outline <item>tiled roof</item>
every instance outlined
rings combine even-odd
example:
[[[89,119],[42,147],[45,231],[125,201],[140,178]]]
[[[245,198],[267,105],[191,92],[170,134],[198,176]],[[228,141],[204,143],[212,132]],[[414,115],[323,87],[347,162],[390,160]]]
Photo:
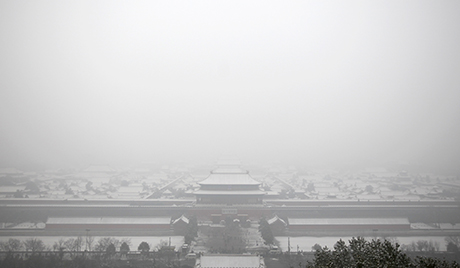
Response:
[[[262,191],[258,190],[255,190],[243,191],[241,190],[236,191],[232,190],[227,191],[221,190],[223,191],[217,190],[199,190],[194,192],[195,195],[262,195],[266,194]]]
[[[249,174],[245,173],[213,173],[204,180],[198,183],[201,185],[260,185],[260,182],[257,181],[252,178]]]
[[[172,224],[175,224],[180,221],[182,221],[186,223],[187,224],[189,223],[189,219],[187,218],[183,215],[172,222],[174,223]]]
[[[84,217],[86,218],[80,217],[51,217],[47,219],[47,224],[170,224],[170,217],[146,218],[131,218],[109,217]]]
[[[285,225],[287,225],[285,221],[277,216],[276,214],[273,218],[267,220],[268,224],[270,224],[270,225],[276,222],[276,221],[280,221],[281,222]]]
[[[217,267],[224,268],[237,268],[241,267],[252,268],[257,268],[261,267],[261,261],[259,256],[253,255],[203,255],[200,259],[201,268],[213,268]]]
[[[368,224],[377,225],[386,225],[405,224],[409,225],[410,224],[407,218],[288,218],[289,225],[370,225]]]

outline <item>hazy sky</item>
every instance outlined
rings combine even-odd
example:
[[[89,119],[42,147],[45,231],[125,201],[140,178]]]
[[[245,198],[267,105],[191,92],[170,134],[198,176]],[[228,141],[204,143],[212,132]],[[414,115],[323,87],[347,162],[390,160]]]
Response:
[[[243,160],[280,161],[299,163],[368,163],[372,165],[389,161],[460,166],[460,1],[420,1],[0,1],[0,166],[37,165],[46,166],[124,163],[197,159],[214,160],[223,155],[237,155]]]

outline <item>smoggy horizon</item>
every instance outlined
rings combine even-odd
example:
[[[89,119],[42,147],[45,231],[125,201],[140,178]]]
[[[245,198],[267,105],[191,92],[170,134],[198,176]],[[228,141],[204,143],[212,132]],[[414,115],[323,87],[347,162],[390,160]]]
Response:
[[[235,155],[245,162],[290,163],[294,165],[359,166],[383,166],[389,163],[402,163],[427,169],[459,171],[460,161],[460,24],[460,3],[455,1],[351,2],[256,1],[252,2],[171,2],[55,1],[26,3],[5,0],[0,5],[0,167],[49,168],[95,164],[128,165],[145,162],[213,162],[223,155]]]

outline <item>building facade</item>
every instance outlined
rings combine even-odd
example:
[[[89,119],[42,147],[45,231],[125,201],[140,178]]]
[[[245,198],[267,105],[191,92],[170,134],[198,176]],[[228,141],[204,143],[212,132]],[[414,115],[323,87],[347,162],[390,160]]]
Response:
[[[255,180],[250,176],[248,171],[242,169],[237,166],[232,166],[229,165],[225,166],[220,166],[216,169],[212,171],[210,175],[204,180],[198,183],[200,185],[200,189],[194,193],[196,197],[197,204],[225,204],[229,205],[238,204],[262,204],[262,200],[264,193],[259,187],[261,183]]]

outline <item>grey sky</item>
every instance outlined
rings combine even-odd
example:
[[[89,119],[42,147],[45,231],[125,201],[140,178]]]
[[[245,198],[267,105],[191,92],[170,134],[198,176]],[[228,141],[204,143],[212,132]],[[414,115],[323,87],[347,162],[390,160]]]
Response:
[[[239,155],[243,160],[282,161],[301,163],[379,163],[387,161],[401,161],[415,163],[434,163],[450,166],[460,166],[460,1],[127,1],[0,1],[0,166],[10,166],[20,163],[46,165],[77,165],[83,163],[131,163],[139,161],[214,159],[223,154]]]

